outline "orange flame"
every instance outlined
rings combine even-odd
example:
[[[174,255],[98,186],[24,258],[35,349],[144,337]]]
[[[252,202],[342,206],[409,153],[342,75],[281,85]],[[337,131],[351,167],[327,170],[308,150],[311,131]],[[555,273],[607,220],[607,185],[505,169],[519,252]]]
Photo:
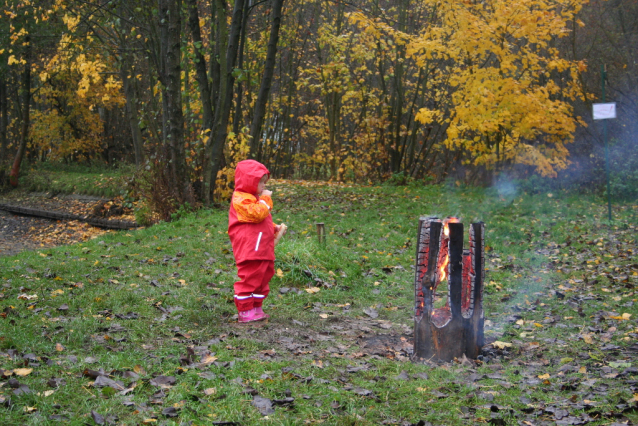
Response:
[[[446,256],[440,268],[440,281],[442,281],[446,279],[446,268],[449,262],[449,256],[450,255]]]
[[[443,220],[443,233],[446,239],[449,238],[449,223],[458,223],[460,219],[453,217],[449,217]],[[445,280],[447,276],[446,271],[449,261],[449,252],[445,257],[439,270],[440,272],[440,281]]]

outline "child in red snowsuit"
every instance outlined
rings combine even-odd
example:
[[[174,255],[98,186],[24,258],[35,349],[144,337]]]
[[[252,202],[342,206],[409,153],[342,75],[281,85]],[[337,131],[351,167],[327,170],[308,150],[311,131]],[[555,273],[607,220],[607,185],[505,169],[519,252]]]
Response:
[[[236,306],[239,312],[239,322],[259,321],[270,317],[263,312],[262,305],[269,292],[269,282],[274,274],[274,262],[275,258],[274,247],[275,235],[280,226],[274,225],[270,211],[273,206],[271,192],[264,187],[270,176],[268,169],[262,164],[254,160],[245,160],[238,163],[235,172],[235,186],[229,212],[228,232],[231,242],[240,280],[234,284]]]

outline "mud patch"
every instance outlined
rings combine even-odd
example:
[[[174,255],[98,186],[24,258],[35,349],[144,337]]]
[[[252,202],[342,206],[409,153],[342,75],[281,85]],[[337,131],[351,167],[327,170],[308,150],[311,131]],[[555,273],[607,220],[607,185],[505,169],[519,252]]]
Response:
[[[363,352],[369,355],[378,355],[386,358],[405,357],[412,357],[414,341],[412,336],[388,334],[383,334],[381,335],[376,335],[360,339],[359,343]]]

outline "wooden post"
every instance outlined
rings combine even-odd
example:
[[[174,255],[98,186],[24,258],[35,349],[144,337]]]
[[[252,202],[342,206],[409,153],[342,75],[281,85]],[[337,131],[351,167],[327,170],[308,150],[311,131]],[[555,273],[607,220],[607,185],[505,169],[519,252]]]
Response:
[[[482,298],[484,274],[483,243],[484,223],[472,223],[470,231],[470,250],[463,250],[463,223],[448,223],[449,234],[444,233],[444,225],[441,220],[431,217],[421,217],[419,223],[419,228],[417,236],[417,253],[415,277],[415,323],[414,358],[447,361],[465,356],[472,358],[477,358],[484,341]],[[448,280],[448,304],[442,308],[434,309],[434,298],[437,287],[444,273]],[[447,271],[441,271],[441,261],[449,255]]]
[[[324,223],[316,223],[317,232],[319,243],[325,243],[325,228]]]

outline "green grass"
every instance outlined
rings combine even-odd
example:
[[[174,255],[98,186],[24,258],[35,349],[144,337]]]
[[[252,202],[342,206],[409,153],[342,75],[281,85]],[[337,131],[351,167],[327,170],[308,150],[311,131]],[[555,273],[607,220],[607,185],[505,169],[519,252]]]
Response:
[[[16,397],[6,379],[0,380],[0,397],[11,397],[12,406],[0,406],[0,425],[93,424],[91,410],[122,425],[230,422],[281,425],[366,425],[416,423],[420,420],[447,425],[487,423],[495,416],[506,424],[555,420],[546,407],[565,409],[571,416],[591,415],[593,425],[613,423],[618,404],[632,404],[634,374],[605,378],[618,362],[638,367],[626,348],[635,343],[638,310],[632,302],[638,274],[635,264],[637,209],[635,203],[615,207],[616,220],[611,228],[605,223],[606,206],[599,199],[574,197],[567,193],[519,195],[505,199],[492,190],[437,186],[417,187],[319,185],[308,183],[274,183],[275,221],[287,223],[290,232],[276,249],[278,275],[273,278],[265,309],[273,316],[266,324],[240,325],[235,322],[232,287],[236,271],[226,231],[227,210],[200,210],[174,222],[132,232],[111,233],[86,243],[0,258],[0,313],[0,369],[34,368],[30,374],[16,379],[34,392]],[[466,225],[479,219],[486,223],[486,338],[512,343],[512,348],[494,351],[476,365],[414,363],[395,345],[381,355],[368,354],[361,344],[377,334],[408,338],[413,326],[413,270],[416,227],[419,215],[460,216]],[[126,395],[96,387],[81,373],[102,368],[126,386],[137,381],[137,386]],[[271,400],[294,397],[294,406],[278,407],[266,418],[253,406],[245,385]],[[179,363],[190,347],[213,352],[217,362],[197,369]],[[159,375],[174,376],[177,382],[160,398],[150,380]],[[315,223],[326,223],[327,243],[317,242]],[[65,378],[66,384],[54,390],[46,384],[50,378]],[[161,414],[169,407],[178,409],[176,419]],[[140,379],[124,378],[122,372],[136,370]],[[380,314],[374,320],[363,311],[372,307]],[[24,366],[27,353],[39,359]],[[638,417],[630,412],[622,414],[637,422]],[[619,346],[619,350],[603,349],[608,344]],[[65,415],[64,423],[49,417]]]
[[[49,192],[67,194],[71,193],[97,196],[110,198],[122,195],[122,191],[125,187],[127,181],[132,177],[135,170],[131,167],[112,168],[105,165],[67,165],[60,163],[35,163],[31,165],[25,165],[25,170],[21,175],[19,182],[20,188],[32,192]]]

